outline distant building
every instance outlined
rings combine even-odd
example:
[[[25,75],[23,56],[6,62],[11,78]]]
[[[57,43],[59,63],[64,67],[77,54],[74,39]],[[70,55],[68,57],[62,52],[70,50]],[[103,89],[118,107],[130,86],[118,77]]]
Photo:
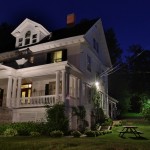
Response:
[[[70,23],[66,28],[50,32],[41,25],[29,19],[25,19],[11,34],[16,38],[16,49],[5,53],[0,53],[0,122],[20,122],[45,120],[45,105],[49,105],[52,106],[60,101],[68,104],[68,114],[70,121],[70,128],[75,129],[78,127],[77,118],[72,116],[71,107],[74,106],[84,106],[86,109],[86,119],[91,127],[93,106],[91,98],[91,86],[97,82],[101,97],[101,106],[104,111],[105,115],[113,114],[109,110],[109,105],[112,101],[109,102],[108,95],[108,80],[107,76],[100,77],[101,73],[107,70],[111,65],[110,57],[108,51],[101,20],[85,21],[75,25],[74,20],[75,16],[69,16],[67,22]],[[116,104],[116,101],[112,102]]]

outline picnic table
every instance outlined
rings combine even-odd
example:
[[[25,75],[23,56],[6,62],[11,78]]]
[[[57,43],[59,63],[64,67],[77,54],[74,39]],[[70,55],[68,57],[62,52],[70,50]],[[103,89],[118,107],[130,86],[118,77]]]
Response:
[[[139,135],[144,134],[140,131],[137,131],[137,128],[139,127],[135,126],[123,126],[123,127],[122,131],[119,132],[119,136],[122,137],[127,133],[129,133],[133,134],[137,137],[142,137]]]

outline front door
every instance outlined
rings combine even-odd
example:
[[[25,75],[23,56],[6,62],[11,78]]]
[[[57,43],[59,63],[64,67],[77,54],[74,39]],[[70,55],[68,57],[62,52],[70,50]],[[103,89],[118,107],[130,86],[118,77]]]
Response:
[[[29,98],[27,99],[28,101],[28,103],[30,103],[31,91],[32,84],[25,84],[21,86],[21,91],[22,103],[25,103],[25,98]]]
[[[0,88],[0,107],[2,107],[3,100],[3,96],[4,90]]]

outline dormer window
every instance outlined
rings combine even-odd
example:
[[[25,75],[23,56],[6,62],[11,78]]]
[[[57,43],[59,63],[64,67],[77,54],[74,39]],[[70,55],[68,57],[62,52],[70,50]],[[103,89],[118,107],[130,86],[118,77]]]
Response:
[[[37,34],[34,34],[32,37],[32,43],[36,43],[37,41]]]
[[[25,45],[31,44],[30,43],[31,31],[27,31],[25,35]]]
[[[24,45],[22,44],[23,42],[23,38],[19,38],[19,42],[18,40],[19,46],[20,46]]]

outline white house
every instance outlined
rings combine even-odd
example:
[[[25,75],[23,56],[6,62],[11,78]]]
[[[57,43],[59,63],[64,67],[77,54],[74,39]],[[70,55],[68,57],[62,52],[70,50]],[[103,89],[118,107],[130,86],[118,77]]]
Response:
[[[70,127],[75,129],[77,126],[77,118],[71,114],[71,106],[78,106],[83,105],[86,109],[86,119],[91,127],[92,113],[93,107],[90,94],[90,87],[96,83],[101,96],[101,106],[107,116],[109,116],[109,112],[108,89],[108,81],[107,76],[100,77],[101,73],[107,70],[111,65],[110,57],[108,51],[101,20],[91,21],[85,21],[74,26],[72,20],[70,26],[69,24],[66,28],[50,32],[41,25],[29,19],[25,19],[11,34],[16,38],[16,49],[9,52],[0,53],[0,122],[15,122],[36,121],[45,120],[45,105],[49,105],[52,106],[58,102],[69,103],[68,114],[70,121]]]

